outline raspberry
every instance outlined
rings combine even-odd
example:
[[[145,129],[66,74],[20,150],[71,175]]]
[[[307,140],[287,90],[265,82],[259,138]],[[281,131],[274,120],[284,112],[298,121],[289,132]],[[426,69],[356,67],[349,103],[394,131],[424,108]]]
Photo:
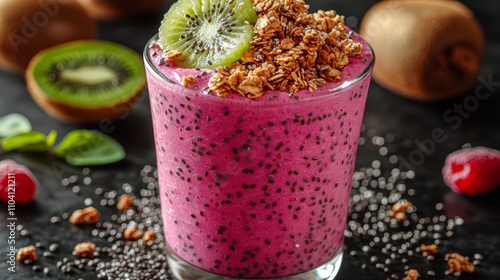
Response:
[[[6,201],[13,200],[18,203],[24,203],[32,201],[36,194],[38,187],[38,181],[31,171],[26,167],[12,160],[9,159],[0,161],[0,200]]]
[[[487,193],[500,185],[500,151],[484,147],[475,147],[473,148],[460,150],[450,153],[447,157],[442,172],[445,183],[455,192],[468,195],[475,195]]]

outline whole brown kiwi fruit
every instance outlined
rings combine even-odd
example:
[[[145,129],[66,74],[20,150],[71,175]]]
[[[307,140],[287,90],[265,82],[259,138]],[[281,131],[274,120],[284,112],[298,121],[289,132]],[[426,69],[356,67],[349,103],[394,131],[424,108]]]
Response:
[[[94,18],[107,20],[112,19],[116,19],[137,16],[142,15],[162,6],[165,2],[165,0],[77,0]]]
[[[0,0],[0,67],[13,71],[24,71],[32,57],[41,50],[50,47],[63,43],[75,40],[86,39],[94,39],[97,34],[97,26],[95,22],[87,13],[79,3],[71,0]]]
[[[447,99],[459,96],[472,87],[476,80],[481,64],[484,52],[484,36],[480,25],[475,18],[471,10],[457,0],[386,0],[378,3],[371,7],[364,16],[361,22],[360,33],[371,45],[375,53],[376,59],[373,74],[374,81],[393,92],[409,98],[424,101],[435,101]]]

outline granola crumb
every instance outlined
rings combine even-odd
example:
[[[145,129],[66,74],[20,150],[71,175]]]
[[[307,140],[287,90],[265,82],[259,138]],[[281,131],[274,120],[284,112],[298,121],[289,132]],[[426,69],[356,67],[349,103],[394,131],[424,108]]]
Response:
[[[36,261],[37,260],[36,247],[32,245],[29,246],[20,248],[17,252],[16,256],[16,260],[20,262],[32,263]]]
[[[184,87],[189,88],[195,85],[196,83],[196,78],[194,76],[190,75],[186,76],[183,76],[181,82]]]
[[[121,195],[117,204],[117,209],[121,211],[124,211],[130,208],[133,204],[132,198],[128,194],[125,194]]]
[[[156,240],[156,236],[155,232],[151,231],[145,231],[143,235],[142,240],[146,242],[148,241],[152,241]]]
[[[95,250],[96,246],[94,243],[90,242],[83,242],[78,244],[74,247],[74,249],[73,254],[78,257],[82,257],[83,258],[87,257],[92,254]]]
[[[69,221],[73,224],[81,224],[83,223],[94,224],[98,222],[100,218],[100,214],[98,210],[94,207],[90,206],[83,209],[79,209],[75,210],[69,218]]]
[[[143,236],[143,231],[138,228],[134,226],[130,226],[126,228],[123,235],[125,239],[130,240],[134,240],[141,239]]]
[[[165,58],[167,60],[172,60],[181,55],[182,53],[181,51],[177,50],[165,50],[163,53],[163,58]]]
[[[404,200],[401,200],[393,205],[391,209],[391,210],[388,211],[388,215],[391,217],[396,219],[397,221],[402,222],[407,220],[407,212],[409,208],[413,206],[412,203]]]
[[[453,273],[457,273],[459,274],[464,272],[466,273],[470,273],[474,272],[475,266],[474,268],[474,264],[469,261],[469,258],[464,256],[457,253],[449,253],[445,255],[445,261],[446,259],[448,266],[448,270],[445,272],[448,274]]]
[[[419,248],[422,253],[428,255],[434,255],[437,251],[437,246],[436,244],[424,245],[426,244],[421,244]]]
[[[401,280],[417,280],[419,277],[420,276],[417,270],[413,269],[409,269],[406,273],[406,276]]]

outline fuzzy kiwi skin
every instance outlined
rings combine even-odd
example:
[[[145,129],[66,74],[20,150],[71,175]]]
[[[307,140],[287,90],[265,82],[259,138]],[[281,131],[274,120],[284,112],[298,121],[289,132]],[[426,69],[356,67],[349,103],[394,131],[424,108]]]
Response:
[[[100,124],[98,123],[121,119],[127,116],[130,112],[135,104],[139,100],[146,85],[146,80],[144,79],[142,84],[135,93],[130,95],[128,98],[116,103],[101,107],[90,107],[68,104],[49,98],[38,85],[33,74],[33,67],[36,65],[37,57],[42,54],[37,54],[31,61],[26,70],[25,74],[26,86],[31,96],[37,105],[41,108],[50,116],[64,122],[79,124]]]
[[[165,4],[166,0],[77,0],[91,15],[93,17],[97,19],[109,20],[139,16],[147,13],[159,8]]]
[[[438,0],[391,0],[378,2],[368,10],[361,22],[360,33],[371,45],[377,58],[373,73],[373,78],[375,82],[395,93],[413,99],[428,102],[450,99],[461,95],[474,85],[481,65],[484,53],[484,36],[480,25],[475,18],[471,10],[458,1]]]
[[[6,70],[16,72],[21,72],[25,70],[29,62],[34,55],[43,49],[67,42],[84,39],[95,39],[97,35],[97,24],[86,12],[81,5],[74,1],[41,0],[0,0],[0,66]]]

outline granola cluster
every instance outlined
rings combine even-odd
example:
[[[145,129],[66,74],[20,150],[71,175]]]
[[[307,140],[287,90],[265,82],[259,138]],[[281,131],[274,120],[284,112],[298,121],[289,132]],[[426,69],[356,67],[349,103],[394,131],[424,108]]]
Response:
[[[436,244],[424,245],[426,244],[421,244],[419,248],[420,251],[425,255],[434,255],[437,251],[437,246]]]
[[[154,231],[148,231],[144,232],[144,233],[142,237],[142,240],[146,242],[151,241],[152,241],[156,240],[156,235]]]
[[[82,209],[78,209],[73,212],[69,219],[70,223],[75,224],[82,224],[84,223],[93,224],[97,223],[100,219],[100,214],[96,208],[91,206]]]
[[[144,232],[140,229],[135,226],[129,226],[124,230],[124,234],[123,235],[125,239],[130,240],[134,240],[141,239],[143,236]]]
[[[406,276],[401,280],[417,280],[419,277],[420,276],[417,270],[413,269],[409,269],[406,273]]]
[[[117,204],[117,209],[121,211],[124,211],[132,207],[133,203],[132,199],[129,194],[124,194],[120,196],[120,197]]]
[[[448,267],[448,272],[451,273],[461,273],[463,272],[467,273],[473,273],[475,268],[473,263],[469,261],[469,259],[468,258],[457,253],[450,253],[445,255],[445,260],[447,261]]]
[[[182,77],[182,81],[181,82],[183,86],[189,88],[195,85],[196,83],[196,78],[194,76],[190,75]]]
[[[404,200],[401,200],[393,205],[391,209],[388,211],[388,215],[393,218],[400,222],[407,220],[407,211],[413,206],[412,203]]]
[[[302,0],[252,0],[258,19],[254,27],[254,36],[250,50],[245,53],[239,61],[227,67],[219,67],[216,73],[211,78],[208,86],[220,96],[225,97],[234,92],[250,98],[256,98],[262,95],[263,90],[275,90],[284,91],[292,94],[302,89],[316,90],[327,82],[340,79],[340,70],[348,64],[350,57],[361,54],[362,45],[353,41],[345,28],[343,16],[339,15],[334,11],[320,11],[311,14],[307,13],[309,6]]]
[[[90,242],[81,242],[83,243],[78,243],[74,248],[73,253],[75,256],[84,258],[89,256],[93,254],[95,250],[96,246],[94,243]]]
[[[16,260],[20,262],[24,262],[31,263],[35,262],[37,260],[36,247],[32,245],[24,247],[23,247],[18,250],[16,256]]]

